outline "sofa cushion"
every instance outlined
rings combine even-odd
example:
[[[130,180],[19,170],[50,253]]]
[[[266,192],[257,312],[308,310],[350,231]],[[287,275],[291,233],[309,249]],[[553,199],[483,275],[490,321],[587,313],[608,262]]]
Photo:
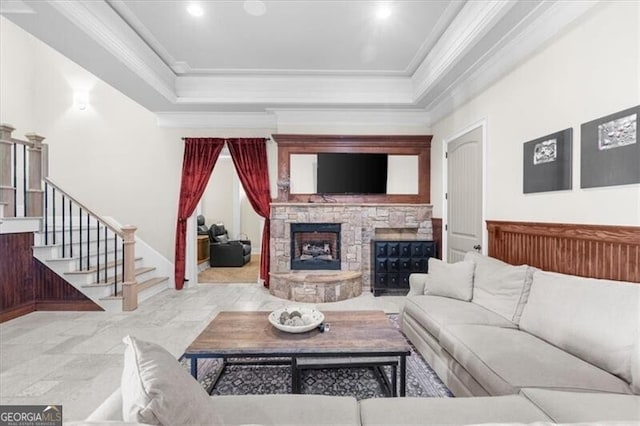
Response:
[[[93,421],[114,420],[123,421],[123,413],[122,392],[120,387],[105,400],[87,417],[86,421]]]
[[[251,253],[251,245],[249,244],[242,243],[243,251],[243,255],[250,255]]]
[[[551,420],[542,411],[524,397],[516,395],[497,397],[449,398],[382,398],[362,400],[360,406],[362,425],[461,425],[473,423],[504,422],[534,422]]]
[[[632,351],[631,358],[631,375],[632,379],[631,386],[634,393],[640,395],[640,326],[636,333],[635,344]]]
[[[532,273],[534,269],[526,265],[514,266],[490,257],[474,252],[467,252],[463,260],[475,262],[473,302],[501,315],[514,323],[518,323],[524,306],[526,302],[532,278]]]
[[[528,333],[515,329],[476,325],[452,325],[442,329],[440,335],[440,343],[487,391],[491,395],[500,395],[516,393],[522,388],[529,387],[600,392],[630,393],[630,388],[623,380],[560,349]]]
[[[212,406],[222,420],[220,424],[227,426],[232,425],[259,425],[264,426],[275,425],[298,425],[302,426],[313,425],[360,425],[360,416],[358,403],[354,397],[344,397],[317,395],[288,395],[280,394],[274,395],[216,396],[211,398]]]
[[[215,424],[218,420],[214,407],[210,402],[210,398],[199,383],[182,368],[174,357],[159,345],[138,340],[130,335],[122,339],[126,345],[121,387],[122,395],[123,421],[160,425]]]
[[[559,423],[572,422],[625,421],[640,422],[640,395],[629,395],[594,393],[561,391],[542,389],[523,389],[521,393],[544,412],[554,421]]]
[[[521,328],[593,364],[622,378],[628,382],[632,381],[631,371],[640,363],[640,358],[634,348],[638,338],[638,329],[640,325],[640,285],[633,283],[585,278],[549,272],[537,271],[534,276],[531,292],[520,323]]]
[[[500,327],[507,327],[516,328],[514,324],[502,317],[478,305],[472,303],[444,297],[423,295],[407,297],[404,308],[403,315],[409,315],[432,335],[439,340],[441,328],[448,325],[457,324],[475,324],[492,325]]]
[[[425,295],[429,295],[447,297],[457,299],[464,301],[470,301],[472,297],[474,269],[474,263],[469,261],[463,261],[455,263],[447,263],[435,258],[429,258],[428,263],[428,273],[426,277],[424,292]]]

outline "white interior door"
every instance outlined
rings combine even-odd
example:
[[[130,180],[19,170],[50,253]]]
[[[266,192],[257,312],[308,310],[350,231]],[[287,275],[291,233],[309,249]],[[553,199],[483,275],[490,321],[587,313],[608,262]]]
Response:
[[[474,250],[481,252],[483,229],[483,216],[482,151],[482,128],[481,126],[448,142],[447,147],[447,192],[446,196],[447,208],[447,262],[456,262],[462,260],[466,252]]]

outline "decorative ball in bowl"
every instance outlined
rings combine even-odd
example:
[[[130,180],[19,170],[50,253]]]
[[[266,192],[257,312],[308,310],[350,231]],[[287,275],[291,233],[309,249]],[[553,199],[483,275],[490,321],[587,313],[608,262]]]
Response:
[[[320,325],[324,320],[324,314],[314,308],[297,306],[278,309],[270,313],[268,317],[270,323],[276,328],[285,332],[294,333],[302,333],[312,330]]]

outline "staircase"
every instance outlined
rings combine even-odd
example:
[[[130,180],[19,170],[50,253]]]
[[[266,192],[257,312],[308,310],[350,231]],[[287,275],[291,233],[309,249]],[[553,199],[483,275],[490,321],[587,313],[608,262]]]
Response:
[[[140,303],[170,286],[167,264],[160,269],[136,253],[136,243],[146,245],[135,237],[136,228],[132,226],[122,226],[98,214],[77,200],[49,178],[41,176],[46,173],[47,146],[41,142],[45,138],[32,134],[27,135],[27,141],[11,138],[12,126],[0,125],[0,164],[12,164],[8,171],[3,168],[0,172],[0,233],[11,232],[34,232],[33,256],[106,311],[134,311]]]

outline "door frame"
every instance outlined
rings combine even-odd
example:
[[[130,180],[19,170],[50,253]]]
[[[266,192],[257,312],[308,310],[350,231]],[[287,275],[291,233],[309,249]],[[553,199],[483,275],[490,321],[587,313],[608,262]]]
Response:
[[[442,164],[442,215],[443,224],[442,229],[442,251],[441,256],[443,261],[447,261],[448,235],[447,227],[448,223],[448,205],[446,197],[448,189],[448,165],[446,155],[448,151],[448,144],[467,133],[481,127],[482,139],[482,148],[481,152],[482,158],[482,232],[481,253],[488,254],[488,233],[486,225],[487,177],[487,119],[484,118],[465,127],[448,138],[443,139],[442,145],[443,149],[441,158]]]

